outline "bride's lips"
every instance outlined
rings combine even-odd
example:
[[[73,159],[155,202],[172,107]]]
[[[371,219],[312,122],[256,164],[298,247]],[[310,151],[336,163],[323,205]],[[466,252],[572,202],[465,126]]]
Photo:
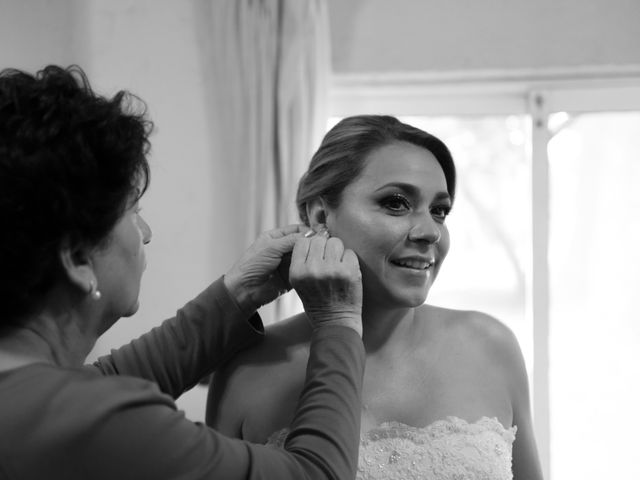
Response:
[[[426,271],[430,268],[435,264],[435,260],[433,257],[419,256],[404,256],[406,257],[401,257],[390,259],[390,263],[398,267],[403,268],[410,270],[417,271]]]

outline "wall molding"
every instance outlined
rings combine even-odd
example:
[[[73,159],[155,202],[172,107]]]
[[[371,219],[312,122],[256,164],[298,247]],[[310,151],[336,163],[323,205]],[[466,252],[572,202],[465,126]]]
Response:
[[[398,115],[427,114],[436,115],[441,114],[526,113],[529,108],[529,98],[533,92],[553,92],[557,102],[565,93],[575,96],[577,91],[581,97],[587,97],[595,92],[602,93],[610,104],[610,97],[616,97],[614,103],[617,109],[639,109],[636,101],[625,104],[625,98],[635,99],[640,88],[640,65],[610,66],[587,66],[566,68],[416,72],[336,73],[332,75],[329,97],[331,115],[339,116],[358,113],[376,113],[385,112]],[[584,108],[598,108],[587,103]],[[571,102],[569,106],[575,106],[577,102]]]

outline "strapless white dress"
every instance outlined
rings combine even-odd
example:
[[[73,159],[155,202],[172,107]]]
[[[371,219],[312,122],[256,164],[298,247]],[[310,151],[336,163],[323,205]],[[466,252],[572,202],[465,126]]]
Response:
[[[385,422],[361,435],[357,480],[512,480],[512,446],[515,439],[516,426],[507,429],[495,418],[482,417],[478,421],[471,423],[456,417],[448,417],[421,428],[415,427],[396,422]],[[272,435],[267,443],[278,446],[283,446],[288,430],[282,430]]]

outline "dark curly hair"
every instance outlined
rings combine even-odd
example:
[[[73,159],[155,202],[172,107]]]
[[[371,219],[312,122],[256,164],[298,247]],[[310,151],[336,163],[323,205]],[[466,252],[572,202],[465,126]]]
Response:
[[[107,240],[111,231],[130,203],[133,195],[139,198],[148,187],[150,173],[147,157],[150,147],[148,138],[154,126],[146,117],[146,104],[127,91],[120,91],[111,99],[94,93],[84,72],[77,65],[66,68],[48,66],[33,75],[16,69],[7,69],[0,72],[0,246],[0,324],[10,322],[33,311],[44,295],[60,277],[62,271],[59,257],[60,247],[97,247]]]
[[[344,118],[339,122],[325,135],[319,148],[313,156],[308,169],[299,182],[296,201],[299,216],[303,223],[309,225],[306,209],[307,203],[316,198],[321,197],[333,208],[338,207],[343,190],[356,179],[365,167],[365,160],[369,153],[385,145],[398,142],[407,142],[426,149],[433,154],[443,170],[447,185],[447,189],[452,201],[455,197],[456,183],[456,170],[452,156],[445,143],[433,135],[400,121],[396,117],[385,115],[357,115]]]

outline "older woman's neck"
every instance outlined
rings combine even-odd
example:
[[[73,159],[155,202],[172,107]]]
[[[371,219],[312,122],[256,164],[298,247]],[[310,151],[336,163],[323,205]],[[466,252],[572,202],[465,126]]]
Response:
[[[87,356],[95,344],[98,335],[81,330],[80,325],[84,325],[79,319],[81,313],[74,311],[55,315],[45,309],[37,314],[24,319],[13,326],[6,326],[0,333],[0,355],[3,360],[2,364],[7,366],[12,365],[14,368],[35,363],[46,363],[66,367],[78,367],[83,365]]]

